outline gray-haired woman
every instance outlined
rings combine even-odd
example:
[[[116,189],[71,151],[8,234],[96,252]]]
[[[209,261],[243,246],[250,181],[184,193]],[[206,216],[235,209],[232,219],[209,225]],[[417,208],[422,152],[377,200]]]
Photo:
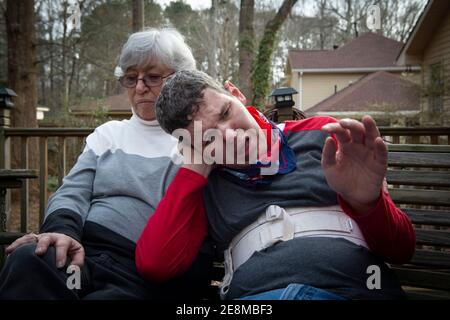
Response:
[[[203,266],[210,267],[210,257],[201,255],[185,275],[167,285],[156,285],[142,279],[137,272],[134,261],[134,254],[136,243],[147,221],[154,211],[177,170],[176,140],[162,130],[155,119],[155,103],[165,79],[178,70],[195,69],[195,61],[190,49],[175,29],[151,29],[131,35],[123,48],[115,73],[122,85],[126,88],[133,114],[129,120],[106,122],[87,137],[85,148],[62,185],[49,201],[44,222],[39,234],[30,234],[18,239],[7,248],[8,258],[0,276],[0,299],[121,299],[166,298],[168,292],[172,298],[185,291],[182,286],[193,282],[189,296],[198,293],[202,283],[208,285]],[[203,270],[199,275],[191,270]]]

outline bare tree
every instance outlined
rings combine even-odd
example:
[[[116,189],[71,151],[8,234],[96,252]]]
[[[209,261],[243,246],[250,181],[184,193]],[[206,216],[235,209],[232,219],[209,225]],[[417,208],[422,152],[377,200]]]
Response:
[[[241,0],[239,23],[239,68],[238,83],[243,94],[247,97],[253,97],[253,92],[251,80],[251,75],[252,63],[254,55],[254,45],[255,37],[253,21],[254,23],[254,0]]]
[[[369,31],[366,25],[366,21],[369,5],[378,5],[381,10],[381,19],[382,29],[378,31],[385,36],[402,42],[405,41],[410,31],[426,2],[425,0],[406,0],[402,1],[392,0],[338,0],[334,2],[328,2],[327,7],[327,11],[339,19],[339,23],[334,31],[337,42],[343,44],[360,33]]]
[[[142,30],[144,27],[144,1],[142,0],[133,0],[132,21],[132,26],[133,32],[137,32]]]
[[[208,60],[208,73],[212,78],[217,78],[217,38],[217,18],[218,14],[217,13],[218,9],[217,6],[217,0],[211,0],[211,7],[209,11],[209,19],[208,23],[210,38],[209,44],[210,48],[207,50]]]
[[[327,20],[326,9],[327,1],[325,0],[321,0],[316,2],[317,8],[317,13],[319,20],[319,36],[320,50],[324,50],[325,46],[325,42],[327,25]]]
[[[405,42],[415,22],[422,11],[423,7],[426,3],[425,1],[415,0],[405,0],[400,2],[393,0],[381,0],[380,5],[382,21],[382,29],[383,35],[401,42]]]
[[[0,0],[0,86],[6,84],[7,78],[7,44],[6,39],[7,41],[7,35],[5,21],[5,17],[6,11],[5,2],[4,0]]]
[[[8,46],[8,86],[14,90],[18,95],[15,100],[15,106],[12,111],[12,117],[11,121],[12,127],[23,127],[28,128],[37,127],[36,109],[37,105],[37,87],[35,37],[35,15],[34,0],[25,0],[21,1],[11,0],[7,0],[6,19],[6,23]],[[36,144],[31,141],[28,147],[28,163],[24,165],[33,168],[38,168],[38,149]],[[21,161],[21,150],[12,143],[11,158],[11,168],[23,168],[23,164]],[[35,193],[31,197],[30,201],[35,202],[37,198],[37,182],[30,183],[30,190]],[[12,198],[14,203],[16,192]]]
[[[8,75],[9,85],[18,95],[13,112],[12,123],[13,127],[37,127],[37,122],[36,116],[37,96],[36,64],[34,9],[34,0],[25,0],[21,1],[11,0],[7,0],[6,21],[8,44]]]
[[[352,38],[357,37],[360,33],[368,31],[365,18],[370,5],[378,5],[381,0],[338,0],[334,2],[328,2],[328,6],[327,11],[340,20],[334,32],[336,36],[336,43],[345,43]]]
[[[269,90],[271,63],[271,61],[275,47],[277,33],[293,7],[298,0],[284,0],[277,13],[266,25],[264,33],[259,45],[257,56],[254,64],[254,68],[252,74],[252,81],[254,93],[252,103],[264,109],[265,100]]]

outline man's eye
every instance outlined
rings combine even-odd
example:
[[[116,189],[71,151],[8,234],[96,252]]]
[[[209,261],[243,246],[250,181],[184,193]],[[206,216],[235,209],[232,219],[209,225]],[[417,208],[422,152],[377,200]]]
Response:
[[[130,82],[136,81],[137,77],[138,76],[125,76],[125,81]]]

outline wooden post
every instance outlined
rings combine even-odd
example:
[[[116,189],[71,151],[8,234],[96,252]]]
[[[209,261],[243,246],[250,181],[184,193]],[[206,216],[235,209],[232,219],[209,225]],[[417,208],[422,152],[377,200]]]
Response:
[[[431,144],[439,144],[439,136],[435,135],[431,135],[430,138]]]
[[[392,138],[393,139],[392,143],[397,144],[401,143],[400,142],[400,136],[396,135],[393,135]]]
[[[29,184],[27,179],[22,183],[21,192],[21,196],[20,200],[21,202],[20,227],[21,232],[26,233],[27,231],[28,210],[29,198]],[[28,137],[21,137],[21,169],[28,169],[28,160],[29,156],[28,149]]]
[[[0,169],[10,168],[11,155],[10,152],[10,139],[6,139],[5,128],[10,128],[11,122],[11,111],[9,108],[5,108],[1,107],[0,110]],[[11,198],[10,193],[6,189],[2,189],[0,197],[0,209],[6,215],[2,218],[5,219],[5,229],[0,231],[6,231],[6,223],[10,215],[11,202]],[[2,266],[5,258],[4,247],[0,245],[0,269]]]
[[[39,225],[43,225],[42,224],[44,220],[45,212],[47,201],[47,190],[48,168],[48,146],[47,137],[40,137],[39,140],[40,165],[39,186],[40,201],[39,202]]]
[[[11,110],[7,108],[0,108],[0,165],[0,169],[10,168],[11,157],[10,140],[6,138],[6,135],[3,128],[9,128],[11,124]]]
[[[59,145],[60,151],[58,156],[59,160],[59,166],[60,172],[58,172],[58,185],[61,186],[62,184],[63,179],[66,174],[67,171],[66,166],[66,142],[65,137],[59,137]]]
[[[283,108],[278,108],[278,122],[281,123],[282,123],[287,120],[292,120],[293,118],[293,112],[292,107],[281,107]]]

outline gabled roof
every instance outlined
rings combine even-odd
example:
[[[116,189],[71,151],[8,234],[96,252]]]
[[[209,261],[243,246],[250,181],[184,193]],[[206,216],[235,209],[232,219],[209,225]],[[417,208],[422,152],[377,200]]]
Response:
[[[345,111],[420,111],[420,86],[408,80],[403,79],[402,77],[388,72],[380,71],[368,75],[351,85],[345,88],[328,98],[320,102],[306,111],[310,115],[318,112]],[[395,110],[392,110],[392,106],[395,106]],[[390,106],[389,110],[385,109]]]
[[[450,11],[450,0],[429,0],[409,36],[408,39],[397,57],[397,63],[400,65],[420,63],[425,49],[428,44],[432,39],[442,21]]]
[[[0,96],[6,96],[13,97],[17,97],[17,94],[11,89],[4,87],[0,87]]]
[[[294,89],[290,87],[280,87],[275,89],[274,89],[269,96],[282,95],[291,95],[299,93]]]
[[[369,32],[361,35],[343,46],[335,50],[298,50],[294,49],[289,51],[289,62],[292,69],[328,69],[351,68],[381,68],[396,67],[396,58],[403,44],[395,40],[390,39],[378,34]]]

